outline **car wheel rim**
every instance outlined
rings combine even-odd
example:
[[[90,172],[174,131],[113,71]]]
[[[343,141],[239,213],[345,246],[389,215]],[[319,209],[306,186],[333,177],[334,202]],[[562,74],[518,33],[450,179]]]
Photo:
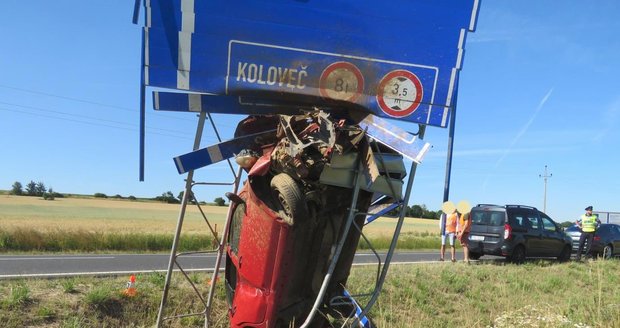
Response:
[[[513,255],[514,262],[519,263],[523,262],[525,259],[525,250],[522,248],[524,247],[519,247],[515,249]]]
[[[607,247],[606,245],[603,251],[603,257],[606,259],[608,259],[612,257],[612,250],[611,246],[608,245]]]

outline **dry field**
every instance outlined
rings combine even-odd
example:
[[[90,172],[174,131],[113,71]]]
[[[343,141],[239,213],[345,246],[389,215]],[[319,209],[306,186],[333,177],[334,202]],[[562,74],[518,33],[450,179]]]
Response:
[[[173,233],[176,227],[180,206],[173,204],[166,204],[158,202],[152,202],[91,198],[57,198],[50,202],[38,197],[12,196],[1,195],[0,200],[0,228],[7,230],[18,228],[32,228],[42,231],[58,230],[120,233],[133,232],[158,233]],[[208,229],[196,206],[189,206],[184,221],[184,232],[199,232]],[[221,231],[226,215],[227,207],[203,206],[205,213],[212,224],[217,224],[217,228]]]
[[[173,233],[176,227],[180,206],[176,204],[167,204],[151,201],[133,201],[118,199],[80,198],[57,198],[52,201],[46,201],[39,197],[0,195],[0,229],[9,231],[16,228],[35,229],[39,231],[77,231],[123,233],[129,232],[160,233]],[[406,218],[402,233],[423,233],[438,234],[438,221],[421,219]],[[194,233],[203,232],[208,229],[201,215],[196,206],[188,206],[182,230],[187,233]],[[389,218],[381,218],[364,228],[366,234],[371,237],[390,236],[394,228],[396,220]],[[218,232],[222,231],[228,207],[208,206],[202,206],[210,223],[217,226]]]

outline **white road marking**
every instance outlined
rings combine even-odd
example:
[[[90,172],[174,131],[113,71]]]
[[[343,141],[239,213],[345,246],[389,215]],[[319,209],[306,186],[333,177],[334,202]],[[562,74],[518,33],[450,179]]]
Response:
[[[0,261],[15,261],[36,260],[90,260],[109,259],[113,259],[117,257],[33,257],[20,257],[18,258],[0,258]]]
[[[84,272],[62,273],[35,274],[20,274],[0,275],[0,279],[30,278],[57,278],[79,276],[111,276],[127,274],[149,273],[162,272],[167,272],[167,270],[146,270],[124,271],[113,271],[91,272]],[[185,269],[182,271],[189,272],[200,272],[198,271],[212,272],[212,269]],[[179,273],[181,270],[172,270]]]

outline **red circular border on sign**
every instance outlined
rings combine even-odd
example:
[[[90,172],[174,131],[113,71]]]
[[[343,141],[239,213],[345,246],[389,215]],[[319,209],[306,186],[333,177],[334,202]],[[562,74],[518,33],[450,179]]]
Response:
[[[408,71],[404,70],[394,70],[385,75],[378,86],[378,90],[376,98],[380,108],[386,114],[393,117],[404,117],[409,115],[415,111],[419,106],[421,100],[423,96],[423,90],[421,82],[419,78],[414,74]],[[400,111],[396,111],[390,108],[385,102],[383,98],[383,91],[387,83],[394,78],[399,76],[403,76],[411,80],[415,86],[417,90],[416,98],[415,98],[410,106]]]
[[[362,94],[364,87],[364,78],[362,72],[354,64],[347,62],[343,61],[339,61],[331,64],[324,69],[320,77],[319,84],[319,91],[321,95],[326,98],[334,99],[329,96],[326,92],[324,88],[325,81],[331,72],[337,69],[344,68],[349,70],[354,73],[357,79],[357,90],[356,94],[345,100],[353,103]]]

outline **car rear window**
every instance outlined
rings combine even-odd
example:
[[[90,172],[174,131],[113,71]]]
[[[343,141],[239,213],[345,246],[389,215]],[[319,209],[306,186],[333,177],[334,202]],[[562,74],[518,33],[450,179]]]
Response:
[[[579,227],[575,225],[571,225],[571,226],[566,228],[565,231],[568,232],[580,231]]]
[[[501,211],[472,211],[471,215],[472,215],[472,224],[482,225],[499,226],[503,226],[505,222],[505,212]]]

